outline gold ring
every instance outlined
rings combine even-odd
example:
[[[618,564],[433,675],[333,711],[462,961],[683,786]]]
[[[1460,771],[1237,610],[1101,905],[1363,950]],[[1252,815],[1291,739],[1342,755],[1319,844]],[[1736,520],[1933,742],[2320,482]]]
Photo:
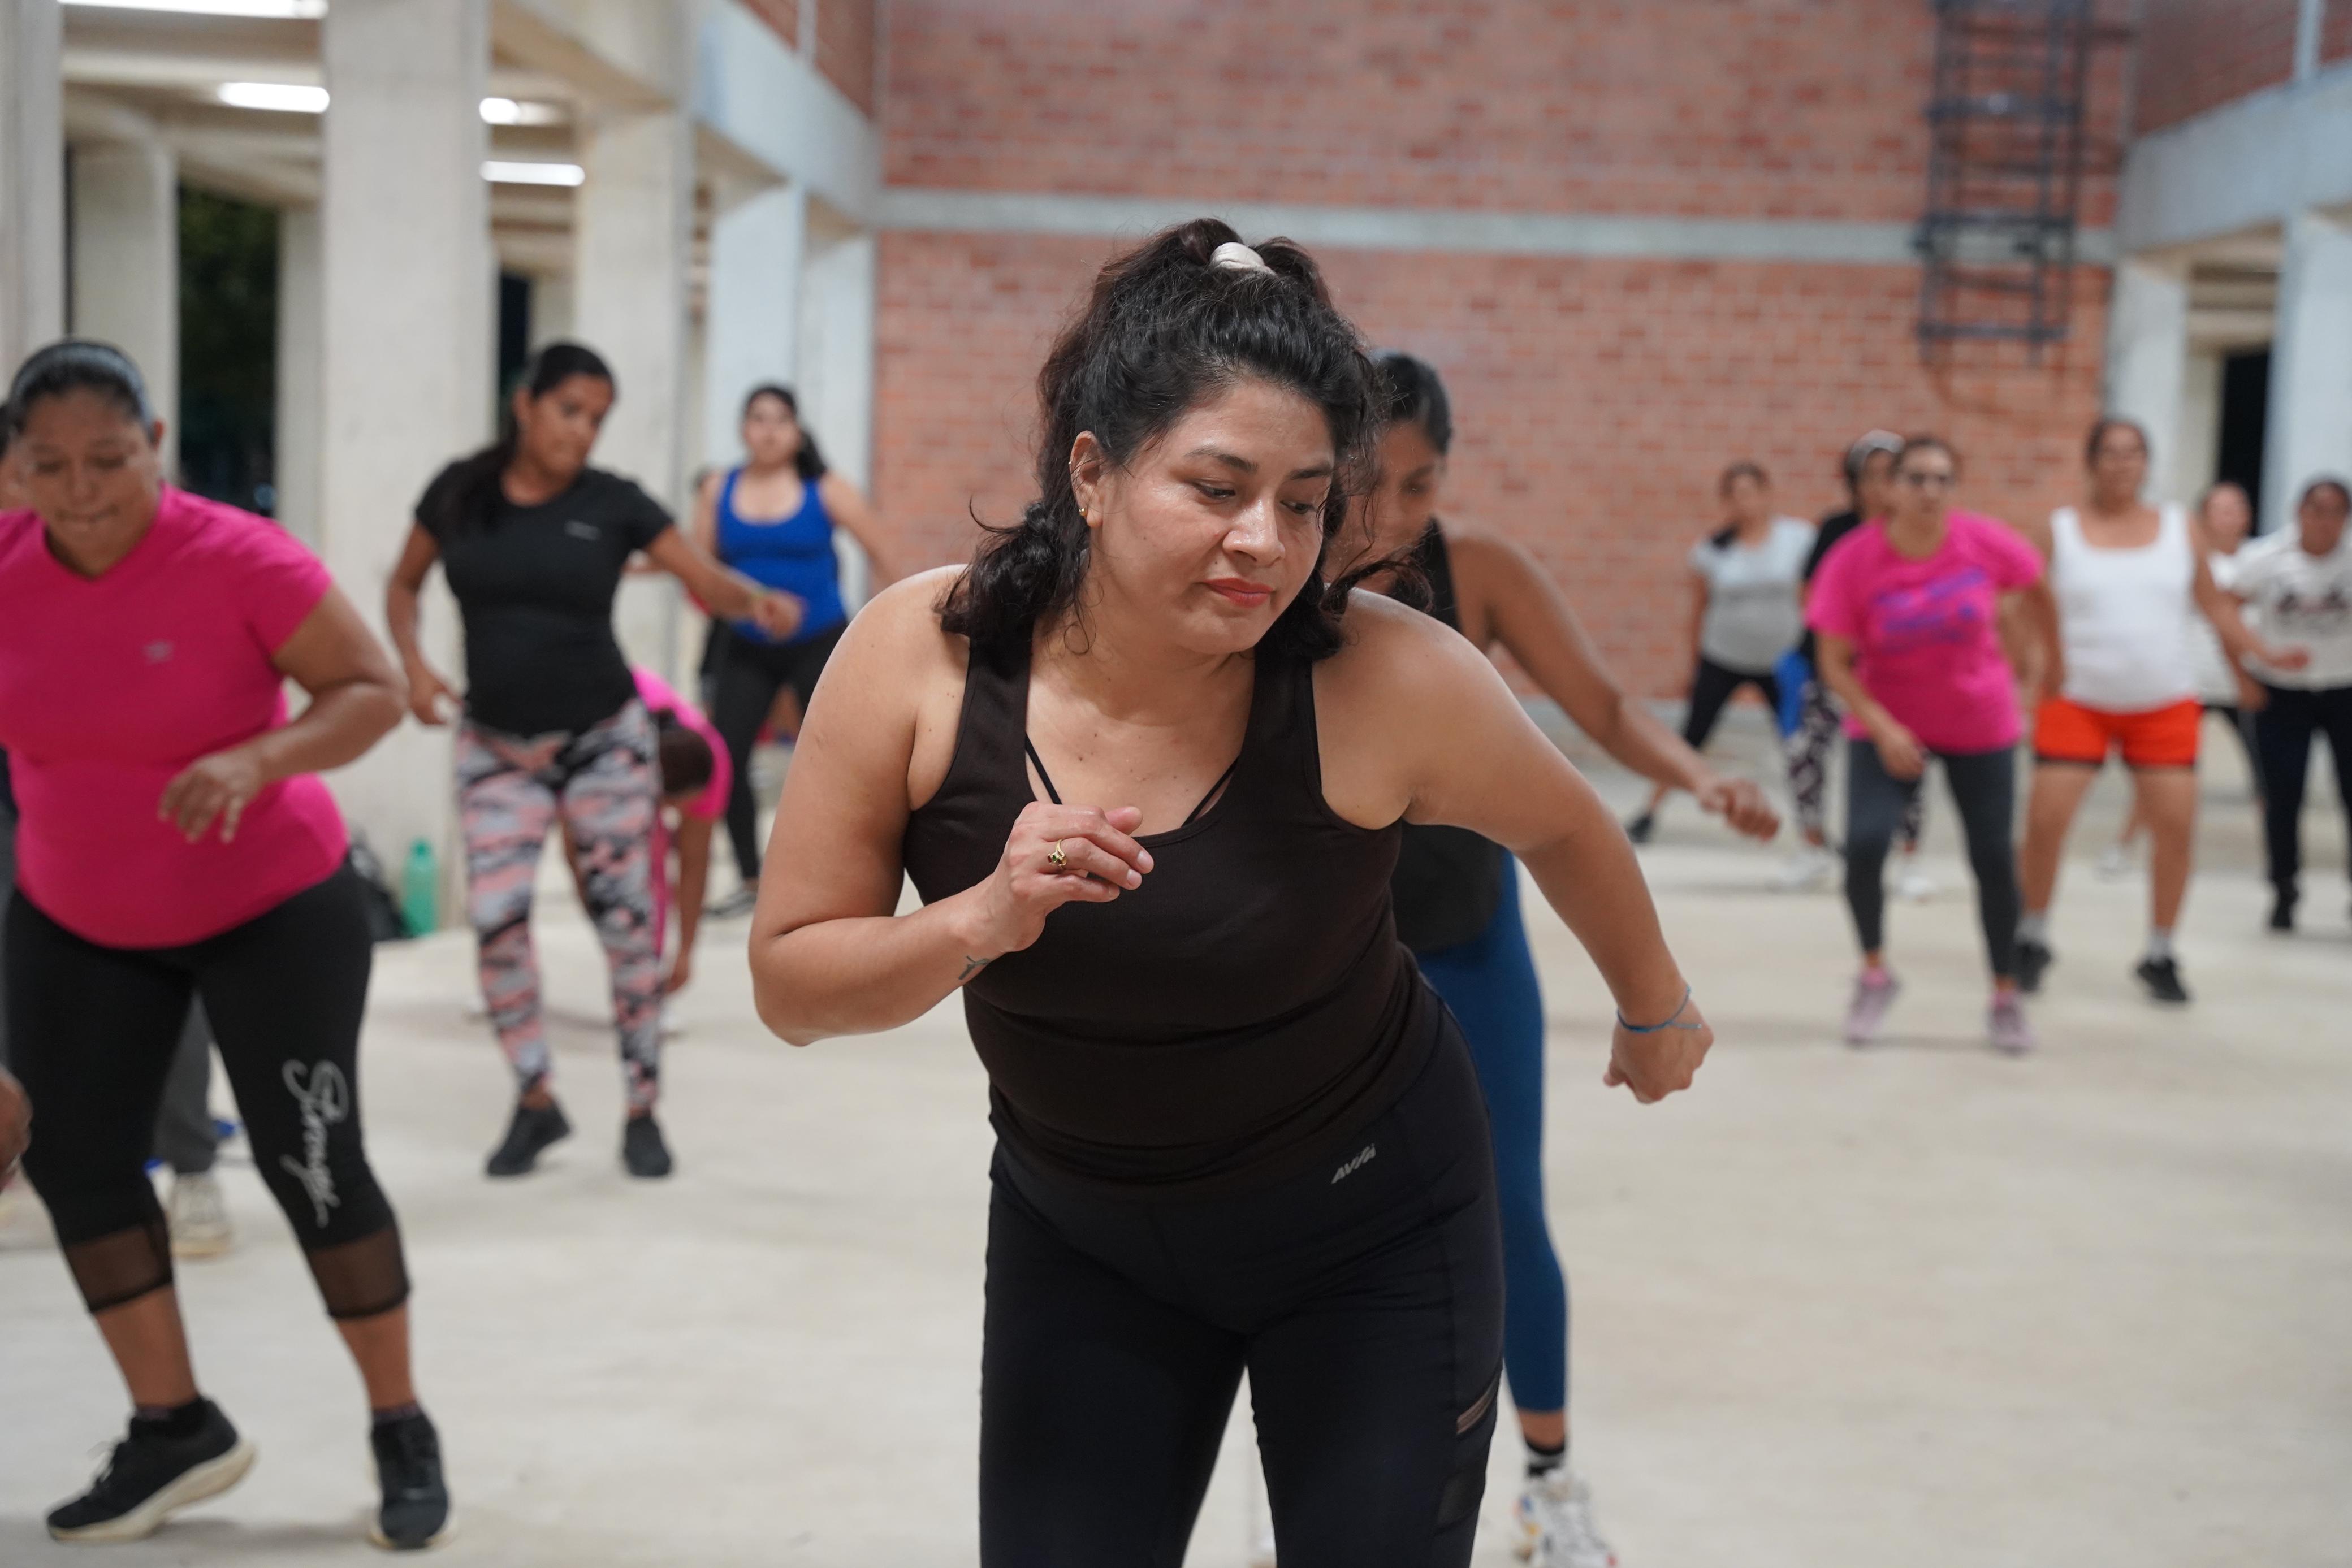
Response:
[[[1069,862],[1063,847],[1063,841],[1056,840],[1045,857],[1048,866],[1058,872],[1066,867]]]

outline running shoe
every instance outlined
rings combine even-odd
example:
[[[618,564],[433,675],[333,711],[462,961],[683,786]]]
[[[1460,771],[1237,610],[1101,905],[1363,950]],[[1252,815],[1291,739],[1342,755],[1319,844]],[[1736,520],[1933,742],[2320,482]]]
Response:
[[[2180,978],[2176,959],[2168,956],[2144,958],[2134,972],[2154,1001],[2168,1004],[2185,1004],[2192,1000]]]
[[[1932,899],[1939,890],[1939,884],[1911,858],[1906,857],[1896,882],[1896,895],[1909,902],[1919,903]]]
[[[2016,946],[2015,959],[2019,989],[2025,994],[2037,994],[2040,990],[2045,972],[2054,962],[2054,952],[2046,943],[2032,938],[2020,938]]]
[[[1514,1511],[1518,1534],[1514,1545],[1515,1555],[1538,1568],[1616,1568],[1618,1559],[1593,1522],[1590,1488],[1565,1465],[1528,1479]]]
[[[174,1438],[156,1435],[151,1424],[133,1419],[125,1438],[114,1445],[106,1465],[85,1493],[50,1511],[46,1521],[50,1536],[59,1541],[95,1543],[136,1542],[153,1533],[171,1514],[230,1490],[248,1472],[257,1454],[252,1443],[242,1438],[217,1406],[205,1400],[202,1426],[191,1436]]]
[[[2010,1055],[2021,1055],[2034,1048],[2036,1040],[2026,1018],[2019,994],[2011,990],[1995,993],[1989,1013],[1989,1032],[1990,1042],[1996,1050]]]
[[[1815,890],[1828,885],[1835,876],[1840,865],[1839,856],[1825,845],[1803,845],[1792,853],[1776,875],[1776,886],[1781,891],[1793,893]]]
[[[1857,981],[1843,1028],[1843,1037],[1847,1044],[1858,1047],[1873,1044],[1880,1036],[1887,1014],[1901,988],[1899,980],[1885,967],[1865,969]]]
[[[218,1182],[211,1171],[174,1174],[167,1211],[172,1252],[175,1258],[188,1260],[213,1258],[226,1253],[234,1244],[234,1230]]]
[[[522,1176],[533,1169],[541,1152],[571,1134],[572,1129],[560,1106],[552,1102],[541,1108],[519,1102],[502,1143],[487,1162],[486,1174],[496,1178]]]
[[[421,1550],[435,1544],[446,1531],[451,1504],[443,1472],[436,1431],[428,1416],[419,1412],[376,1424],[370,1434],[382,1494],[381,1506],[370,1527],[370,1538],[378,1547],[394,1551]]]
[[[1643,811],[1627,821],[1624,830],[1630,841],[1636,845],[1647,844],[1654,835],[1655,821],[1654,812]]]
[[[650,1113],[630,1116],[625,1125],[622,1157],[629,1175],[641,1178],[657,1178],[668,1176],[673,1171],[673,1160],[657,1124]]]
[[[709,918],[719,920],[739,918],[750,915],[756,905],[757,890],[755,885],[746,884],[729,896],[709,906],[706,912]]]

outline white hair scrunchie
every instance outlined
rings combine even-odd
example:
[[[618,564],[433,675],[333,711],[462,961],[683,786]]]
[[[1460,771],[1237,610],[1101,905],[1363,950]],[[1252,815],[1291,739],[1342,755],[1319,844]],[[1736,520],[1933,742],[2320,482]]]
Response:
[[[1273,269],[1259,253],[1248,245],[1236,241],[1223,242],[1213,251],[1210,260],[1211,266],[1238,272],[1258,272],[1272,275]]]

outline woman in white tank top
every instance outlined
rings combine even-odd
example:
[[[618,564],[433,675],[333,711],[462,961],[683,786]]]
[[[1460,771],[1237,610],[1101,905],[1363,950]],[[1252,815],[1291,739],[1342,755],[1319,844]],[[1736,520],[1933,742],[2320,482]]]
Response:
[[[2059,607],[2062,646],[2052,662],[2034,726],[2035,768],[2021,863],[2024,907],[2018,941],[2021,988],[2033,992],[2053,957],[2046,928],[2066,835],[2083,797],[2111,753],[2119,751],[2135,778],[2135,814],[2149,826],[2152,842],[2151,936],[2136,975],[2155,1001],[2189,1001],[2170,941],[2189,875],[2197,800],[2195,769],[2200,718],[2191,627],[2201,616],[2233,661],[2262,651],[2205,564],[2212,547],[2199,523],[2178,505],[2153,507],[2139,500],[2150,457],[2145,434],[2131,421],[2104,417],[2093,426],[2086,447],[2091,492],[2084,507],[2060,507],[2042,528],[2027,530],[2047,559]]]

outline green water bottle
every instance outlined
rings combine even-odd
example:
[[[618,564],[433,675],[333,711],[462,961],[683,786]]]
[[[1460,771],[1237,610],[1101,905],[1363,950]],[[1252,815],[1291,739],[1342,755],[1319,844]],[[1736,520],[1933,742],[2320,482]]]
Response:
[[[402,873],[402,916],[410,936],[423,936],[437,929],[438,874],[436,853],[428,841],[419,838],[413,842]]]

